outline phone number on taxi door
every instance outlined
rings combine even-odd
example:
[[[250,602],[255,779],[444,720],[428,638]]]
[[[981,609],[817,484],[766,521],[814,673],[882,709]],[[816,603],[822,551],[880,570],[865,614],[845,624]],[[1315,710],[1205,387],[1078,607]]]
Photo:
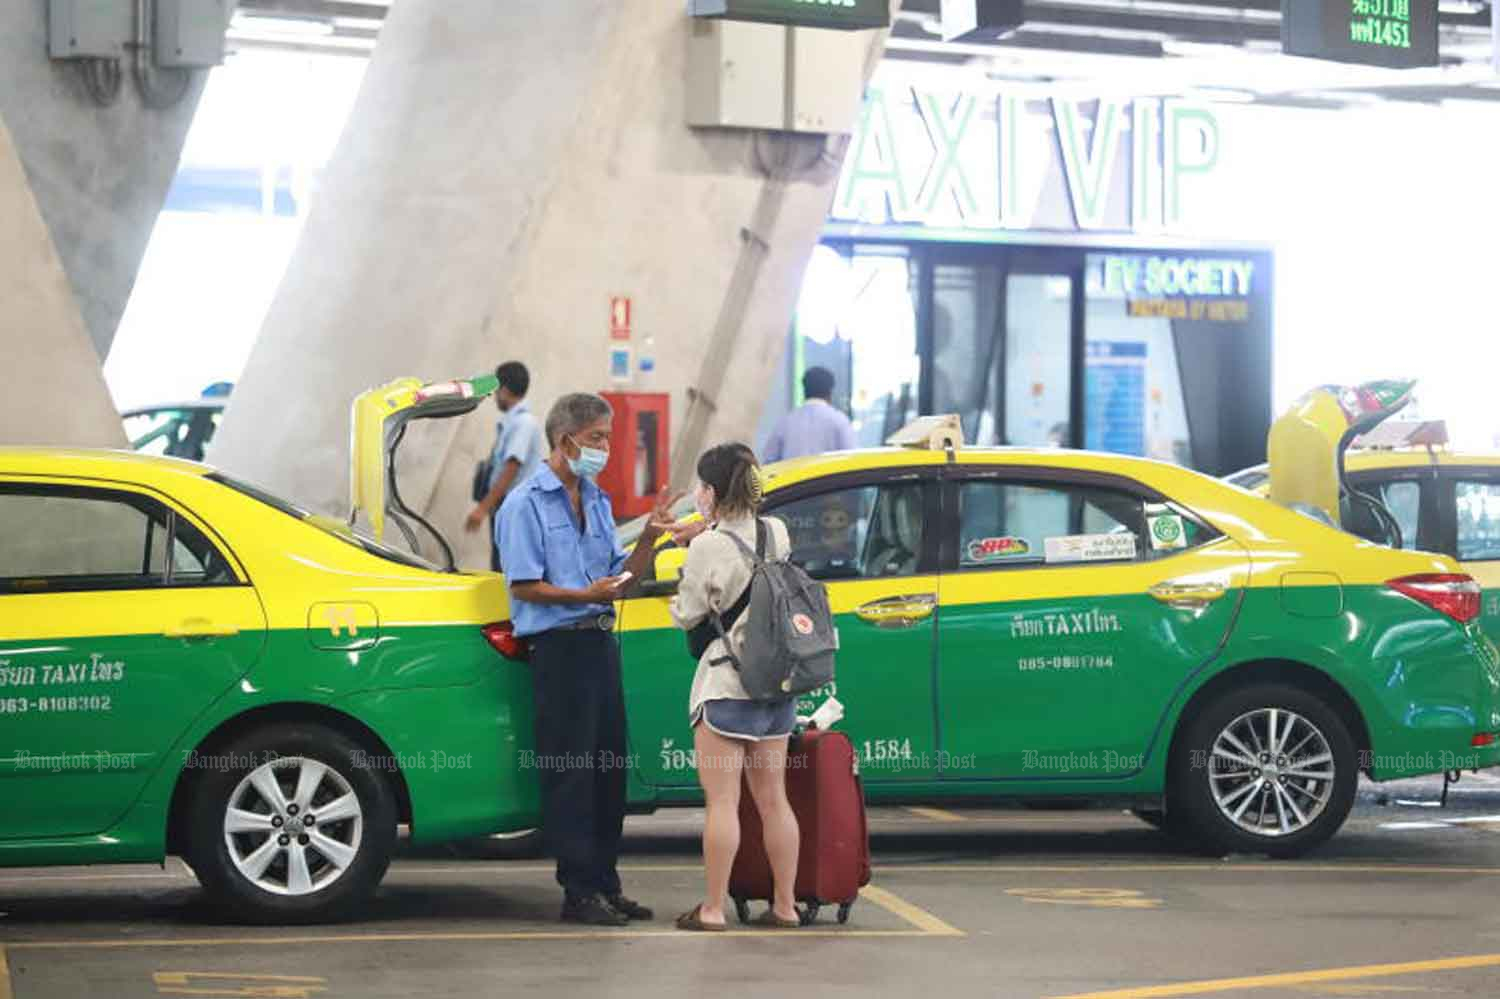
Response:
[[[112,697],[107,695],[94,696],[64,696],[29,698],[0,698],[0,714],[15,715],[33,713],[106,712],[112,711]]]

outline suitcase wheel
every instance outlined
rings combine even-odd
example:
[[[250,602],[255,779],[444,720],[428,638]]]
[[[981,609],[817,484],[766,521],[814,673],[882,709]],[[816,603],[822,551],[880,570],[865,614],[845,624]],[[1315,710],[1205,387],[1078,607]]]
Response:
[[[842,925],[847,923],[848,921],[853,902],[847,902],[839,905],[837,916],[837,922]]]
[[[747,899],[736,897],[733,900],[738,920],[742,924],[749,924],[751,920],[750,907]]]
[[[803,908],[799,912],[799,918],[802,925],[807,926],[814,924],[817,920],[821,909],[821,904],[815,901],[805,903]]]

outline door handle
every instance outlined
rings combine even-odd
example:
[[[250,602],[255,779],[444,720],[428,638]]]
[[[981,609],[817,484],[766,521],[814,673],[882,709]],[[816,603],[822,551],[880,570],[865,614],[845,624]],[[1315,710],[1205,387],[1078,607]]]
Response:
[[[169,627],[164,633],[165,638],[187,640],[232,637],[240,635],[240,628],[230,625],[217,624],[204,618],[190,618],[173,627]]]
[[[912,627],[932,617],[938,604],[935,593],[885,598],[867,603],[856,608],[855,613],[862,620],[882,628],[901,628]]]
[[[1189,609],[1201,609],[1224,596],[1227,591],[1225,584],[1215,582],[1195,583],[1180,583],[1164,582],[1150,587],[1148,591],[1151,596],[1160,602],[1176,608]]]

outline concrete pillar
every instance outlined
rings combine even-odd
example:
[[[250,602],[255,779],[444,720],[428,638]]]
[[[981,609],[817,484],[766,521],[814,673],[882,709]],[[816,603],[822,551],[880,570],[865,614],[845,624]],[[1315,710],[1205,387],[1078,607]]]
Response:
[[[816,140],[788,146],[748,133],[694,131],[685,126],[688,40],[692,24],[681,3],[658,0],[405,0],[393,6],[353,115],[216,443],[215,462],[325,512],[347,511],[348,403],[357,392],[401,374],[434,378],[482,372],[504,358],[522,358],[533,370],[532,405],[543,414],[558,393],[607,388],[610,296],[634,298],[636,348],[647,334],[655,340],[653,390],[673,389],[673,423],[680,430],[692,386],[712,397],[692,435],[699,440],[752,435],[788,329],[802,273],[825,220],[843,151]],[[403,451],[403,494],[457,541],[473,466],[493,438],[493,410],[415,432]],[[484,541],[474,536],[462,548],[466,565],[484,564]],[[850,36],[875,61],[884,38],[867,34]],[[767,160],[801,164],[767,178]]]
[[[174,176],[206,74],[196,73],[183,99],[168,109],[146,109],[130,78],[128,55],[118,101],[108,108],[91,102],[76,63],[48,59],[47,0],[8,0],[0,5],[0,117],[7,125],[100,361],[106,356],[135,281],[144,251]],[[0,301],[0,316],[8,306]]]
[[[23,167],[4,122],[0,120],[0,220],[4,220],[5,234],[0,240],[0,342],[5,360],[5,388],[0,393],[0,443],[66,446],[124,446],[124,433],[102,377],[102,370],[48,230],[37,207]]]

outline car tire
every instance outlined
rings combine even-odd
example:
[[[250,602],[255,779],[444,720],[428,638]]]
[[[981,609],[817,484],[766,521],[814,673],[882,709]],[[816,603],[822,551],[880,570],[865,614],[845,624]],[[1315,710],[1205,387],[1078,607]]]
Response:
[[[1230,690],[1213,699],[1188,720],[1171,762],[1171,799],[1167,814],[1177,813],[1192,835],[1215,852],[1261,854],[1282,858],[1296,857],[1322,844],[1340,828],[1351,810],[1357,786],[1357,749],[1342,716],[1317,695],[1294,685],[1263,683]]]
[[[510,833],[495,834],[490,836],[469,838],[449,844],[448,851],[454,856],[463,859],[488,860],[529,860],[541,858],[545,853],[542,831],[538,828]]]
[[[257,924],[302,924],[337,920],[370,895],[382,880],[396,847],[397,801],[390,785],[377,768],[367,765],[365,748],[336,730],[308,724],[279,724],[256,730],[209,756],[225,763],[202,772],[194,789],[188,817],[187,858],[207,893],[235,919]]]

